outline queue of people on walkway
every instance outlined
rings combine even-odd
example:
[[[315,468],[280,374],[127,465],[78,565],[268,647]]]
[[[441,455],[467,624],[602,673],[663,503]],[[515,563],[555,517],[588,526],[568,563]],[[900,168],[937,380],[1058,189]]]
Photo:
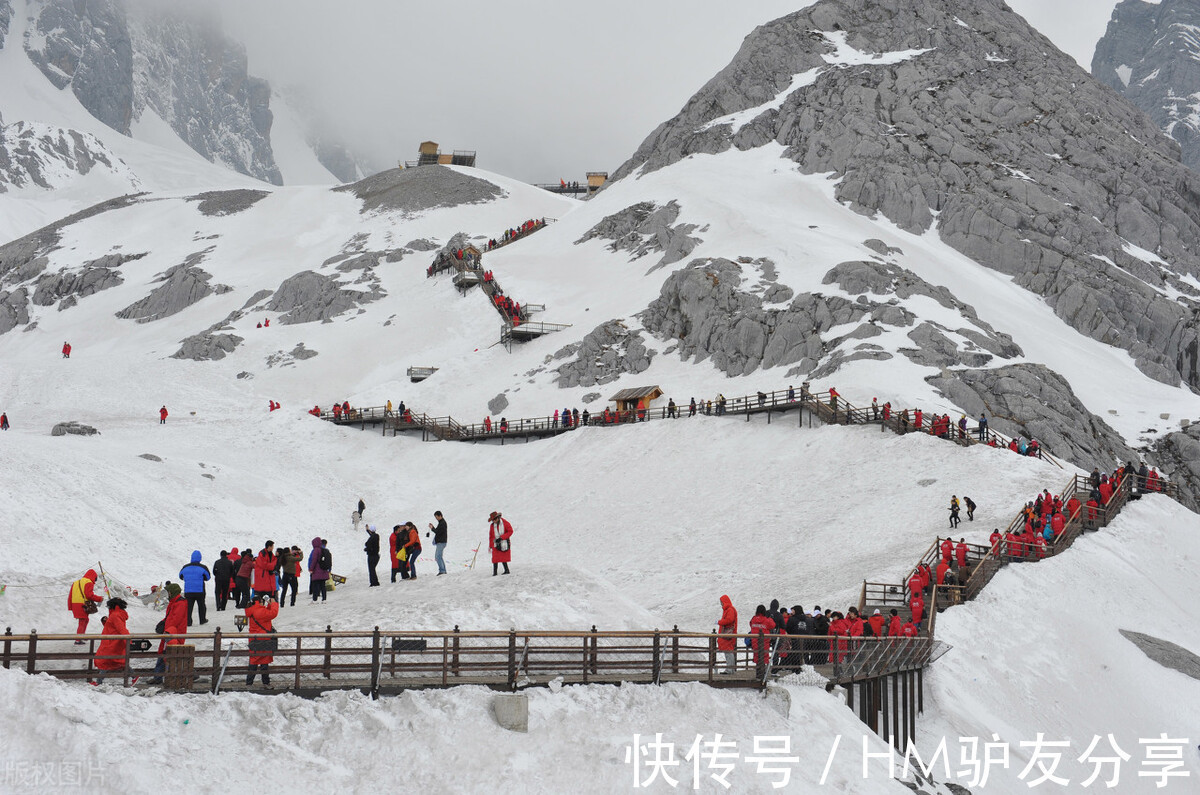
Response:
[[[920,634],[920,615],[905,621],[894,607],[886,616],[879,608],[869,617],[863,619],[857,606],[849,606],[845,612],[821,608],[818,604],[809,612],[800,603],[788,608],[775,599],[768,605],[758,604],[744,634],[752,636],[742,639],[757,675],[763,676],[769,663],[772,671],[781,674],[797,672],[805,665],[819,665],[841,662],[856,648],[856,640],[863,638],[913,638]],[[725,662],[719,675],[731,675],[737,672],[737,637],[740,633],[738,613],[727,594],[720,598],[721,612],[716,625],[716,645]]]
[[[546,219],[530,219],[514,227],[508,229],[498,238],[490,238],[484,250],[489,251],[506,245],[543,228],[546,224]]]

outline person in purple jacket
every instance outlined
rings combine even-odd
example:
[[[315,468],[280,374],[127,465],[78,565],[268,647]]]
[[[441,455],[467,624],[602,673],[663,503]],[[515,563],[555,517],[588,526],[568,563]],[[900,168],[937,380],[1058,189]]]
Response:
[[[308,560],[308,568],[310,572],[310,594],[314,603],[320,598],[323,603],[326,599],[326,585],[329,578],[332,565],[332,557],[327,547],[327,542],[319,537],[312,539],[313,548]]]

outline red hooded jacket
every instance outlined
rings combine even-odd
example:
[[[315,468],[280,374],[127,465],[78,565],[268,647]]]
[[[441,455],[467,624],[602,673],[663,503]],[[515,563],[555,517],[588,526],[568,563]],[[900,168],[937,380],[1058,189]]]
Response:
[[[119,636],[128,636],[127,624],[128,614],[124,609],[117,607],[110,610],[105,622],[101,635],[107,638],[101,641],[97,650],[95,661],[96,669],[112,671],[125,669],[127,642]]]
[[[719,599],[722,606],[722,614],[717,623],[719,635],[724,634],[736,635],[738,630],[738,619],[737,612],[726,594]],[[736,642],[734,638],[718,638],[717,643],[718,651],[734,651],[736,647]]]

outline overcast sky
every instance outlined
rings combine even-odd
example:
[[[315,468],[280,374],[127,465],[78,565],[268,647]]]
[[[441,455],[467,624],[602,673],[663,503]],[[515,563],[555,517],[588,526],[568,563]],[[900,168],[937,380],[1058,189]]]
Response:
[[[451,0],[419,4],[406,0],[348,0],[334,5],[325,0],[213,0],[220,5],[227,30],[247,44],[252,72],[270,79],[277,87],[291,82],[306,86],[322,109],[344,125],[339,133],[385,165],[414,157],[419,141],[438,140],[443,150],[477,149],[479,166],[531,182],[583,179],[585,170],[614,171],[658,124],[674,115],[699,87],[730,61],[746,35],[758,25],[808,5],[804,0],[690,0],[686,3],[622,0],[583,3],[578,0]],[[1086,67],[1117,0],[1009,0],[1010,6]]]

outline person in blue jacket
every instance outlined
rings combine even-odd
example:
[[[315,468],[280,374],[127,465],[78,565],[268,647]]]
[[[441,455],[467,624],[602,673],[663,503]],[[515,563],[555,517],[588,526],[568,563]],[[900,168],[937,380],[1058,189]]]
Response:
[[[188,607],[187,626],[193,626],[193,606],[198,604],[199,610],[199,621],[201,625],[207,623],[206,614],[206,588],[205,584],[210,578],[210,572],[207,566],[201,563],[202,556],[200,550],[192,552],[191,562],[183,566],[179,573],[179,578],[184,582],[184,593]]]

